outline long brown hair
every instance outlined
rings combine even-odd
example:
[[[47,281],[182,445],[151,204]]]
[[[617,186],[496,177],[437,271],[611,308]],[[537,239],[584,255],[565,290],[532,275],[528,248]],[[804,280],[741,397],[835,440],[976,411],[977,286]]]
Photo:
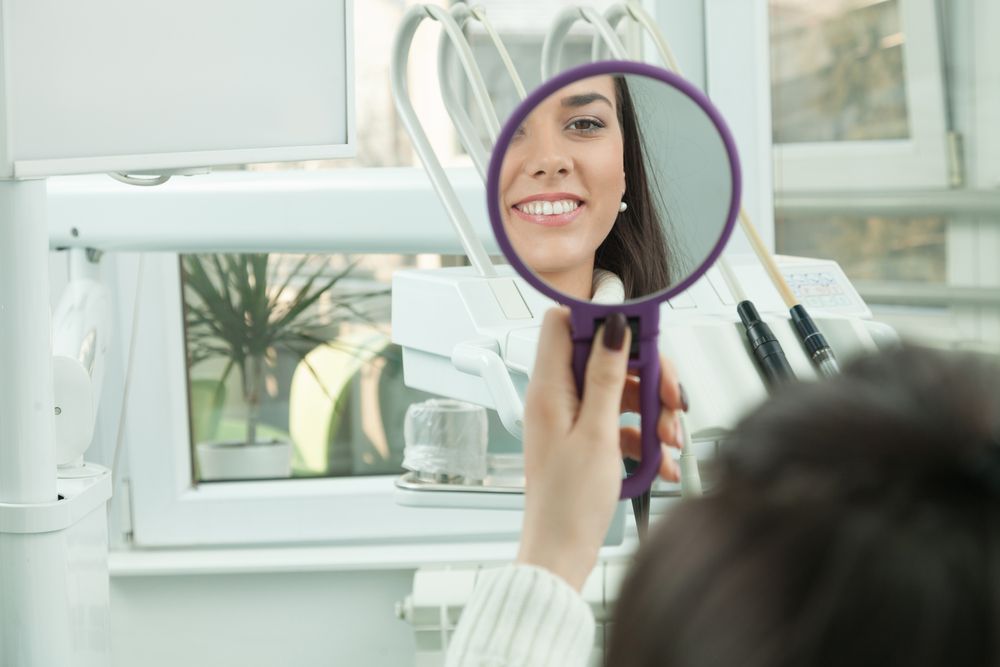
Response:
[[[617,114],[623,137],[627,210],[619,215],[611,231],[595,253],[595,268],[605,269],[617,275],[623,282],[626,299],[641,298],[667,288],[670,284],[669,251],[654,198],[650,188],[652,180],[648,177],[642,148],[643,144],[642,133],[635,112],[635,108],[625,77],[615,76]]]
[[[719,484],[710,496],[682,503],[655,529],[637,557],[616,608],[607,661],[612,667],[883,667],[1000,665],[1000,365],[985,356],[949,354],[905,347],[855,362],[834,380],[788,385],[738,427],[723,449]]]

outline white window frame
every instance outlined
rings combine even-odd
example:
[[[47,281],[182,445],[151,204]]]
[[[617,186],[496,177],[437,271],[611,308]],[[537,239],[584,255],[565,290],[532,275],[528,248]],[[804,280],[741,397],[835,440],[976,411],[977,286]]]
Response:
[[[910,139],[904,140],[826,142],[774,144],[774,183],[782,192],[938,188],[949,186],[949,142],[938,21],[935,0],[899,0],[902,29],[905,35],[904,52],[904,70]]]
[[[387,476],[193,484],[180,273],[178,255],[171,253],[147,254],[141,290],[142,307],[137,325],[126,439],[129,448],[134,544],[146,547],[225,545],[263,543],[338,543],[488,539],[514,539],[520,530],[520,512],[500,510],[462,510],[422,509],[399,506],[394,501],[394,475]],[[120,275],[119,294],[130,294],[128,277]]]
[[[328,252],[460,252],[460,245],[422,170],[411,168],[268,173],[219,173],[182,180],[168,188],[141,189],[122,186],[105,177],[51,179],[48,190],[52,246],[88,244],[118,251],[146,251],[143,256],[124,434],[128,465],[126,490],[116,502],[129,501],[133,545],[141,547],[166,547],[294,543],[354,544],[516,540],[521,524],[520,511],[412,508],[395,504],[394,475],[363,477],[193,484],[179,258],[177,252],[295,251]],[[136,264],[113,252],[105,256],[116,297],[115,357],[127,356],[138,275]],[[470,168],[448,172],[479,236],[493,246],[485,211],[484,185]],[[118,400],[101,403],[114,417],[101,420],[117,422]],[[412,211],[422,211],[417,227]],[[115,428],[106,428],[105,437],[113,437]]]

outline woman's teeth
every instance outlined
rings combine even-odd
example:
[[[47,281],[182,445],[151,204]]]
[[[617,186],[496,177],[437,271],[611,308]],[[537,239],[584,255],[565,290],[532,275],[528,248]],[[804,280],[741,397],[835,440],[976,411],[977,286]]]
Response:
[[[579,206],[579,202],[572,200],[560,200],[558,201],[533,201],[520,204],[515,206],[521,211],[530,215],[558,215],[571,212]]]

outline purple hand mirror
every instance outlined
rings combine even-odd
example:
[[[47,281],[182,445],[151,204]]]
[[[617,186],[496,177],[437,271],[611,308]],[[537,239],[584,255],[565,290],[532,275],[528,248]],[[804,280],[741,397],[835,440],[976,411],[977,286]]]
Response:
[[[678,295],[700,278],[720,255],[732,231],[739,207],[741,186],[740,168],[733,139],[717,108],[692,84],[667,70],[631,61],[602,61],[567,70],[532,92],[507,120],[492,155],[488,177],[488,209],[499,246],[516,271],[543,294],[570,307],[574,346],[573,364],[578,390],[582,391],[585,368],[597,327],[612,313],[623,312],[633,333],[629,367],[640,378],[642,462],[623,482],[621,498],[634,498],[649,489],[660,466],[661,454],[656,426],[660,410],[659,316],[661,303]]]

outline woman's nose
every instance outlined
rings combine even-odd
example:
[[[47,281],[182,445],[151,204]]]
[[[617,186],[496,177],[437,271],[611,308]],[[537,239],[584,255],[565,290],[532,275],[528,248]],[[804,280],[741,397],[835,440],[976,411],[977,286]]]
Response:
[[[542,177],[556,175],[567,175],[572,169],[572,161],[566,151],[560,149],[558,142],[548,138],[536,137],[532,142],[531,149],[525,163],[525,172],[534,177]]]

